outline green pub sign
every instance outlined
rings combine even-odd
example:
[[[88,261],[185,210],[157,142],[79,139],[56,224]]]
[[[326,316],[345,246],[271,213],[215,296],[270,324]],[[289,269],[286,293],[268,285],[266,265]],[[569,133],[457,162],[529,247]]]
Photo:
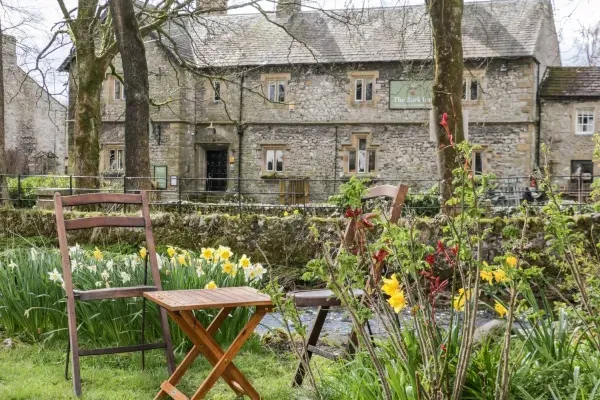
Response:
[[[407,109],[430,108],[432,107],[432,91],[433,81],[429,81],[421,80],[417,81],[401,80],[390,80],[390,109]]]

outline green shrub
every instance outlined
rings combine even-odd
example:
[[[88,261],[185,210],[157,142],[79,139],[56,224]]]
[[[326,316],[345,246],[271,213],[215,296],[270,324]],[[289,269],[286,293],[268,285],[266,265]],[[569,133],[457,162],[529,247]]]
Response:
[[[36,203],[36,191],[39,189],[46,189],[69,188],[69,177],[49,176],[29,176],[29,177],[20,177],[20,197],[19,194],[19,178],[8,178],[9,196],[15,205],[20,199],[20,207],[32,208]]]

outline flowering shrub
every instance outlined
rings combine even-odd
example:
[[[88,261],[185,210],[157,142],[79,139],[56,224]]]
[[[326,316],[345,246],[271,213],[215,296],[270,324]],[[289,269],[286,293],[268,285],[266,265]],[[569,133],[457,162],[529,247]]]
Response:
[[[66,337],[66,307],[60,255],[58,250],[24,248],[0,252],[0,324],[11,335],[20,334],[32,340],[43,338]],[[261,264],[252,262],[245,254],[238,258],[228,247],[221,246],[217,248],[203,248],[200,253],[169,246],[165,254],[156,254],[162,283],[164,290],[245,286],[260,288],[266,270]],[[145,267],[148,260],[148,249],[142,248],[135,254],[119,254],[104,252],[98,247],[88,251],[77,245],[69,249],[71,269],[75,288],[81,290],[151,284],[149,264],[147,276]],[[142,298],[77,302],[77,315],[82,339],[102,344],[109,343],[129,344],[138,342],[140,337]],[[230,341],[235,330],[227,328],[233,326],[242,327],[248,317],[248,310],[238,309],[226,321],[218,337]],[[156,307],[151,305],[147,308],[153,316],[147,319],[148,338],[159,337],[159,326]],[[181,343],[185,338],[178,330],[172,329],[175,343]],[[206,312],[198,312],[197,316],[206,323],[211,316]]]

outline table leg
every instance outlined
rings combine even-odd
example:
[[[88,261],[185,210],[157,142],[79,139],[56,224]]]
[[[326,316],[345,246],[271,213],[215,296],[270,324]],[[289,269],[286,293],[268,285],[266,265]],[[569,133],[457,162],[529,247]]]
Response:
[[[220,357],[218,361],[211,372],[196,392],[191,398],[191,400],[203,399],[210,389],[216,382],[220,376],[233,367],[232,359],[237,355],[243,345],[251,335],[264,316],[272,309],[268,308],[260,309],[260,307],[251,318],[232,343],[225,353],[202,326],[198,325],[195,331],[199,339],[205,343],[211,352]],[[254,400],[259,400],[260,396],[258,394],[250,384],[246,387],[245,382],[238,382],[249,396]],[[186,315],[185,310],[182,314]]]
[[[173,373],[166,382],[173,386],[175,386],[181,379],[185,373],[190,367],[198,356],[203,353],[202,346],[194,344],[193,348],[187,354],[184,359],[177,367]],[[214,335],[218,329],[234,308],[223,308],[213,320],[207,329],[207,331],[210,335]],[[155,400],[162,398],[169,393],[161,387],[159,393],[155,396]],[[187,336],[189,329],[182,327]],[[239,388],[231,386],[234,390],[238,389],[236,392],[240,394]],[[172,318],[175,320],[173,313],[170,313]]]

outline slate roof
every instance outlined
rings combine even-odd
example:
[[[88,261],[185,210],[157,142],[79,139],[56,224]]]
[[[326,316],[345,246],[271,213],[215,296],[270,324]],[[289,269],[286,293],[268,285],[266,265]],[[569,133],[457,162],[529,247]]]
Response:
[[[433,59],[431,33],[425,5],[386,8],[370,8],[358,10],[307,11],[299,12],[289,18],[277,18],[274,13],[211,15],[194,20],[190,19],[178,21],[169,25],[170,35],[176,43],[176,47],[163,39],[164,44],[188,62],[198,67],[222,67],[297,64],[388,61]],[[465,58],[513,57],[534,56],[544,17],[552,18],[551,13],[544,0],[492,0],[494,1],[465,3],[463,20],[463,45]]]
[[[551,67],[546,70],[544,79],[541,85],[540,92],[540,97],[600,97],[600,67]]]

